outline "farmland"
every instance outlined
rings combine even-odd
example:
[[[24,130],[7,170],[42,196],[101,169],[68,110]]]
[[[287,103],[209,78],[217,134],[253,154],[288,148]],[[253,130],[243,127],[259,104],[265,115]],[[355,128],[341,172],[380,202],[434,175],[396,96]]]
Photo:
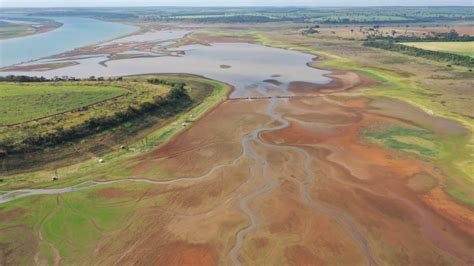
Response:
[[[2,83],[0,86],[0,110],[2,110],[2,115],[0,119],[0,125],[3,126],[11,124],[16,124],[80,108],[95,104],[99,102],[127,94],[128,90],[119,87],[109,86],[97,86],[89,84],[45,83],[36,84],[32,83],[28,84]]]
[[[474,42],[411,42],[409,43],[401,43],[405,45],[432,51],[438,51],[474,57]]]
[[[6,100],[3,103],[7,113],[10,109],[11,116],[7,122],[12,124],[0,127],[1,144],[5,152],[18,154],[4,161],[3,170],[16,168],[19,164],[23,170],[36,164],[21,162],[26,154],[33,161],[37,158],[45,163],[82,150],[83,155],[98,154],[111,150],[111,146],[129,142],[155,131],[181,112],[191,107],[196,107],[194,111],[197,118],[222,99],[222,95],[226,93],[227,87],[219,83],[195,77],[161,76],[139,76],[102,81],[69,81],[13,84],[4,82],[1,86]],[[151,109],[156,99],[166,98],[169,93],[173,91],[171,84],[187,84],[185,88],[189,97],[189,102],[182,99],[180,105]],[[104,138],[112,133],[114,137],[108,140],[107,144],[102,143],[99,149],[93,140],[97,138]],[[157,141],[150,135],[147,145],[152,147],[164,140]],[[84,138],[89,138],[89,144],[79,144],[71,147],[70,143],[76,143]],[[168,128],[167,139],[175,134],[176,128]],[[158,78],[167,84],[154,84],[149,81]],[[40,151],[40,147],[50,147],[56,152]],[[16,105],[13,101],[21,102],[16,106],[26,103],[24,108],[12,108]],[[54,104],[45,101],[45,96],[49,102],[54,100]],[[166,101],[155,106],[165,105]],[[32,112],[37,116],[31,116]],[[137,134],[134,138],[132,133]]]

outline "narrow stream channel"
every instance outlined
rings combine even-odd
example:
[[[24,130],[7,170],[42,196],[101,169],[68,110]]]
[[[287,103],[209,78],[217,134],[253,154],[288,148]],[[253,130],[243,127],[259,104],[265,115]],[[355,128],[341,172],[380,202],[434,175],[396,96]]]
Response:
[[[285,119],[279,114],[274,111],[282,99],[270,95],[262,84],[259,84],[257,91],[264,96],[271,96],[270,102],[264,112],[273,120],[280,124],[276,126],[259,128],[244,136],[241,142],[243,150],[241,155],[229,163],[215,166],[207,173],[199,177],[182,178],[170,180],[158,181],[143,179],[126,179],[98,182],[100,181],[86,181],[76,185],[64,188],[50,189],[22,189],[9,191],[0,195],[0,204],[28,196],[41,195],[54,195],[83,190],[103,185],[109,185],[124,182],[136,182],[161,185],[167,185],[180,182],[189,181],[199,181],[210,177],[222,168],[238,164],[245,156],[253,162],[251,168],[250,174],[248,181],[255,182],[259,171],[265,182],[263,186],[256,187],[253,191],[239,199],[239,207],[248,217],[249,221],[249,225],[239,231],[236,236],[236,240],[229,253],[229,258],[234,265],[241,265],[239,258],[239,253],[245,240],[246,236],[258,226],[258,219],[256,213],[251,209],[250,204],[258,197],[270,192],[278,186],[278,181],[273,178],[269,175],[269,166],[267,161],[252,150],[250,146],[252,142],[272,148],[292,150],[304,156],[304,166],[307,178],[303,181],[298,181],[300,189],[300,195],[303,202],[313,210],[318,212],[336,221],[356,242],[365,255],[369,265],[377,265],[368,242],[359,230],[354,220],[349,216],[336,210],[315,202],[311,197],[309,192],[314,180],[314,174],[311,168],[311,158],[307,151],[302,148],[291,146],[274,145],[264,142],[260,139],[260,134],[264,132],[269,132],[279,130],[289,126],[289,121]]]
[[[278,145],[273,145],[262,141],[259,137],[261,133],[273,131],[285,128],[289,126],[289,121],[283,118],[281,115],[274,112],[280,100],[275,97],[271,97],[269,106],[266,109],[266,114],[270,116],[272,120],[281,123],[277,126],[257,129],[248,137],[243,139],[242,144],[248,155],[256,163],[262,160],[255,155],[248,146],[251,139],[261,145],[273,148],[292,150],[304,156],[304,165],[306,176],[305,181],[298,181],[300,189],[300,196],[304,203],[313,210],[318,212],[336,221],[356,242],[365,255],[369,265],[377,265],[372,251],[368,242],[358,228],[354,220],[348,215],[315,202],[311,197],[309,192],[314,180],[314,173],[311,169],[311,156],[302,148],[292,146]],[[257,227],[257,218],[250,208],[249,203],[257,197],[269,192],[277,186],[279,183],[268,175],[268,164],[264,159],[260,168],[262,168],[262,174],[266,183],[249,194],[240,199],[240,206],[243,212],[249,217],[250,223],[248,226],[238,232],[235,243],[229,254],[230,259],[234,265],[241,265],[238,254],[243,245],[244,238],[250,232]],[[252,170],[252,176],[249,178],[255,178],[254,170],[258,168],[255,164]],[[271,96],[262,90],[257,90],[264,96]]]

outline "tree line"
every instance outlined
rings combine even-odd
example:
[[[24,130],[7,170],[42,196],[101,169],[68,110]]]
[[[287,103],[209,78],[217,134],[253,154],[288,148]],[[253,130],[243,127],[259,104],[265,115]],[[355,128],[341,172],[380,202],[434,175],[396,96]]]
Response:
[[[364,42],[364,46],[378,48],[391,51],[399,52],[405,54],[443,62],[445,62],[456,65],[468,67],[474,67],[474,58],[467,56],[437,51],[426,50],[397,43],[389,40],[369,40]]]
[[[448,32],[438,32],[440,33],[432,32],[424,36],[410,35],[396,35],[394,34],[385,36],[379,35],[371,35],[367,37],[367,40],[383,40],[397,42],[455,42],[474,41],[474,36],[466,35],[467,34],[461,35],[453,29]]]
[[[16,82],[20,83],[25,82],[45,82],[68,81],[103,81],[107,80],[103,77],[99,77],[91,76],[88,78],[83,79],[77,78],[70,76],[56,76],[52,78],[46,78],[42,76],[40,77],[35,76],[17,75],[9,75],[5,76],[0,76],[0,82]],[[124,79],[121,77],[114,78],[110,77],[106,79],[109,81],[116,80],[120,81]]]

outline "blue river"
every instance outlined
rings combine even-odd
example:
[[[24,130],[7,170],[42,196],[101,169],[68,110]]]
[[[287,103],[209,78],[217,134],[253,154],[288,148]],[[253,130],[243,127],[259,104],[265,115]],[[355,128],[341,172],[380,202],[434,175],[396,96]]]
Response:
[[[0,40],[0,67],[2,67],[29,61],[57,54],[83,46],[111,39],[134,32],[138,28],[120,23],[109,22],[86,18],[70,17],[56,17],[51,18],[64,24],[62,26],[49,32],[11,39]]]

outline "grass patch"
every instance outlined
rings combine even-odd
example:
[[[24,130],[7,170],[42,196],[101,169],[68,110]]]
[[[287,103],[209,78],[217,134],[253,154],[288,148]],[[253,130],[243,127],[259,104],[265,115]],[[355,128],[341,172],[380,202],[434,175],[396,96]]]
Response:
[[[398,150],[406,152],[413,153],[430,158],[434,158],[437,154],[436,147],[433,136],[429,131],[422,129],[399,127],[391,127],[383,129],[375,129],[363,130],[362,135],[369,139],[374,139],[378,143],[382,143],[386,147],[393,150]]]
[[[103,85],[77,84],[53,83],[32,83],[28,84],[8,83],[0,83],[0,125],[16,124],[59,113],[91,105],[112,98],[127,94],[127,90],[123,88],[119,87]]]
[[[162,204],[165,196],[156,196],[142,197],[152,185],[135,183],[125,183],[98,187],[62,194],[58,196],[35,196],[21,199],[3,204],[0,213],[4,213],[14,210],[20,209],[24,210],[23,215],[0,221],[0,228],[7,228],[11,226],[25,226],[41,232],[43,239],[49,243],[52,247],[58,250],[63,262],[67,264],[73,263],[75,258],[93,252],[96,243],[106,234],[121,227],[128,217],[132,215],[136,209]],[[53,258],[51,247],[44,242],[36,238],[32,241],[37,241],[38,247],[45,260],[52,262]],[[16,235],[4,240],[9,244],[14,244],[23,235]],[[24,252],[21,247],[16,252]],[[35,250],[31,251],[34,255]],[[118,192],[114,197],[116,191]]]

